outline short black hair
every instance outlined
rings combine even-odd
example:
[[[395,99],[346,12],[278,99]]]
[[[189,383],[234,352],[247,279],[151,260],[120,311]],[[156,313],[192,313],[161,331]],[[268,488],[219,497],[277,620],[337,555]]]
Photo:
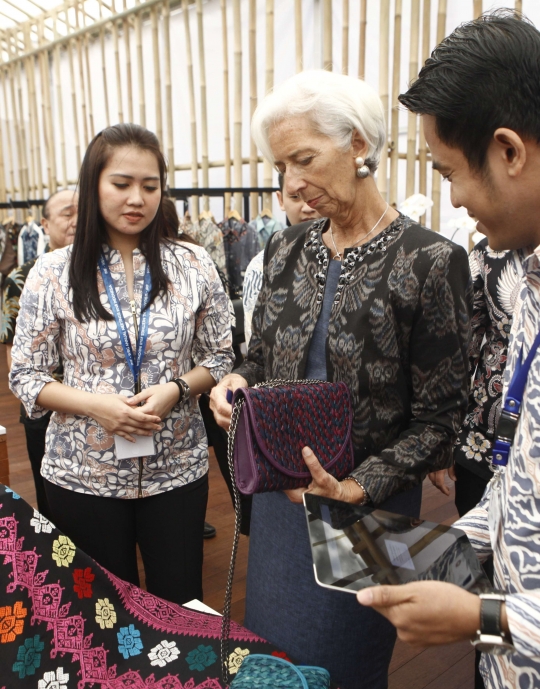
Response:
[[[42,217],[48,220],[50,215],[50,210],[49,205],[51,200],[58,194],[62,191],[65,191],[63,190],[58,190],[48,197],[48,198],[45,202],[42,208]]]
[[[436,118],[436,132],[443,143],[462,151],[471,168],[481,171],[485,164],[487,151],[495,131],[502,126],[511,129],[524,138],[540,141],[540,33],[529,20],[512,10],[498,10],[461,25],[437,46],[406,93],[399,95],[399,102],[414,113],[431,115]]]

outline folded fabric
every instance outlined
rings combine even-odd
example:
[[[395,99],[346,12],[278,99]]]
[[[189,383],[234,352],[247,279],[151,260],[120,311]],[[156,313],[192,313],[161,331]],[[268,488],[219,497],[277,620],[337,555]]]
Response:
[[[51,689],[91,688],[104,689],[222,689],[219,658],[220,616],[197,612],[161,599],[112,575],[79,549],[51,523],[10,489],[0,484],[0,687]],[[238,624],[230,623],[231,650],[228,659],[229,672],[234,675],[244,660],[252,654],[277,652],[274,647]]]

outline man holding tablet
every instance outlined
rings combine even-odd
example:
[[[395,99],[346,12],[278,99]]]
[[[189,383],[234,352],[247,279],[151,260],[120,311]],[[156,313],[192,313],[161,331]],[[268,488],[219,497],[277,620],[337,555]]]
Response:
[[[483,654],[481,669],[487,688],[540,687],[540,468],[540,291],[540,34],[532,24],[505,10],[460,26],[436,48],[410,89],[398,99],[412,112],[422,115],[425,135],[432,154],[433,166],[450,182],[452,205],[465,208],[478,222],[478,229],[487,236],[492,251],[518,250],[525,271],[515,313],[505,378],[503,411],[494,446],[494,476],[480,504],[455,524],[466,532],[480,560],[494,554],[496,595],[479,596],[452,584],[433,581],[367,588],[358,593],[358,602],[375,608],[395,625],[402,640],[420,646],[449,643],[470,639]]]

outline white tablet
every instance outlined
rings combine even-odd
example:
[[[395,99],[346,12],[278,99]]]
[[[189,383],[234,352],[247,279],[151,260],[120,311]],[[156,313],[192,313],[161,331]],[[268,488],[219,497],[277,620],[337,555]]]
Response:
[[[475,592],[493,590],[465,533],[460,529],[367,507],[359,506],[305,493],[304,500],[316,580],[321,586],[353,593],[365,587],[382,584],[399,584],[423,580],[445,581]]]

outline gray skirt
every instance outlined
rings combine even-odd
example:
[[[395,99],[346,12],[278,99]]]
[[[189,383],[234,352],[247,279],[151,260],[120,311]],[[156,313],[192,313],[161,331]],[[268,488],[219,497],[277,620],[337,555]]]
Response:
[[[342,689],[386,689],[388,681],[388,670],[396,638],[395,629],[386,619],[371,609],[360,606],[353,594],[325,589],[315,583],[304,506],[292,504],[283,492],[254,495],[253,501],[247,579],[245,626],[283,650],[297,663],[325,667],[330,673],[333,681]],[[419,516],[421,503],[421,485],[414,489],[393,497],[379,507],[411,516]]]

